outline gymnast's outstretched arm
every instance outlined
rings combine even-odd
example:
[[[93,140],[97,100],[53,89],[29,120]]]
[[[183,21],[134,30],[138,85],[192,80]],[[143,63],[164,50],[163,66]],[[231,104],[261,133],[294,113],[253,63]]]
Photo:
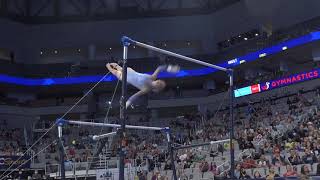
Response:
[[[126,108],[127,108],[139,97],[148,93],[149,91],[150,93],[150,89],[146,89],[148,88],[144,89],[143,89],[139,91],[133,95],[127,100],[126,104]]]
[[[151,76],[152,80],[156,80],[160,72],[166,71],[167,67],[167,65],[162,65],[158,67]]]

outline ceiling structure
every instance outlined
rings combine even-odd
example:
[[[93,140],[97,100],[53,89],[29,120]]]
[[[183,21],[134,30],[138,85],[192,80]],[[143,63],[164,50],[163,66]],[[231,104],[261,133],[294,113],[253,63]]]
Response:
[[[181,16],[212,13],[240,1],[241,0],[35,0],[0,0],[0,17],[28,24],[46,24],[55,23],[74,22],[93,21],[119,19],[141,18],[146,17],[158,17]]]

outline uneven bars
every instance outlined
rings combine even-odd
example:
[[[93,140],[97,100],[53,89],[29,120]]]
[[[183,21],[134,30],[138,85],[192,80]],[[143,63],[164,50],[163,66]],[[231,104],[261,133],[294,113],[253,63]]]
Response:
[[[227,140],[212,141],[204,143],[189,145],[174,147],[174,150],[176,150],[190,148],[203,146],[217,144],[227,142],[231,141],[229,140],[231,139],[225,139]]]
[[[230,83],[229,82],[230,90],[230,140],[231,147],[230,145],[231,166],[231,176],[232,180],[235,176],[234,175],[235,164],[234,159],[234,149],[233,145],[234,133],[234,126],[233,105],[233,97],[234,99],[233,84],[234,80],[233,69],[226,68],[205,62],[192,58],[175,53],[165,50],[149,45],[136,41],[128,37],[124,36],[121,39],[122,43],[125,47],[125,49],[131,44],[135,45],[164,54],[178,58],[191,62],[209,67],[226,72],[228,74]],[[177,180],[177,177],[174,170],[174,180]],[[173,157],[172,156],[173,165],[172,163],[174,169],[174,165]],[[171,148],[172,153],[173,152],[173,148]]]
[[[79,125],[90,126],[106,127],[121,128],[121,125],[117,124],[98,123],[89,122],[77,121],[71,121],[63,120],[59,119],[61,120],[57,120],[61,123],[62,120],[62,123]],[[132,129],[149,130],[169,130],[169,127],[162,128],[160,127],[156,127],[140,126],[126,125],[125,127],[128,129]]]
[[[117,132],[110,132],[110,133],[99,135],[95,135],[91,138],[96,141],[101,139],[113,136],[117,134]]]
[[[121,39],[123,43],[132,44],[138,46],[155,51],[161,53],[171,56],[179,58],[185,60],[195,63],[199,64],[216,69],[227,72],[231,70],[229,69],[215,65],[202,61],[192,58],[175,53],[174,53],[170,51],[165,50],[149,45],[134,40],[128,37],[124,36],[123,35],[122,39]]]

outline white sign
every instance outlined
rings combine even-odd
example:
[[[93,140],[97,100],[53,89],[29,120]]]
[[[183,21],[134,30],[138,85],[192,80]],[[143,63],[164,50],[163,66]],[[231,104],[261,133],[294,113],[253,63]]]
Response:
[[[235,59],[229,60],[228,62],[229,66],[231,64],[235,64],[239,61],[238,60],[236,57]]]
[[[112,168],[108,169],[97,169],[96,172],[96,180],[118,180],[119,178],[119,169],[115,168]],[[129,167],[124,169],[125,176],[125,180],[133,180],[135,175],[135,173],[137,169],[131,167],[131,166],[127,166]]]

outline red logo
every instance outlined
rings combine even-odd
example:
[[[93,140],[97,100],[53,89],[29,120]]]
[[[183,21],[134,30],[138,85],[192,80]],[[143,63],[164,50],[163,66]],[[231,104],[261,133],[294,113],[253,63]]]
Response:
[[[251,86],[251,90],[252,94],[260,92],[260,84],[255,84],[257,85],[253,85]]]

